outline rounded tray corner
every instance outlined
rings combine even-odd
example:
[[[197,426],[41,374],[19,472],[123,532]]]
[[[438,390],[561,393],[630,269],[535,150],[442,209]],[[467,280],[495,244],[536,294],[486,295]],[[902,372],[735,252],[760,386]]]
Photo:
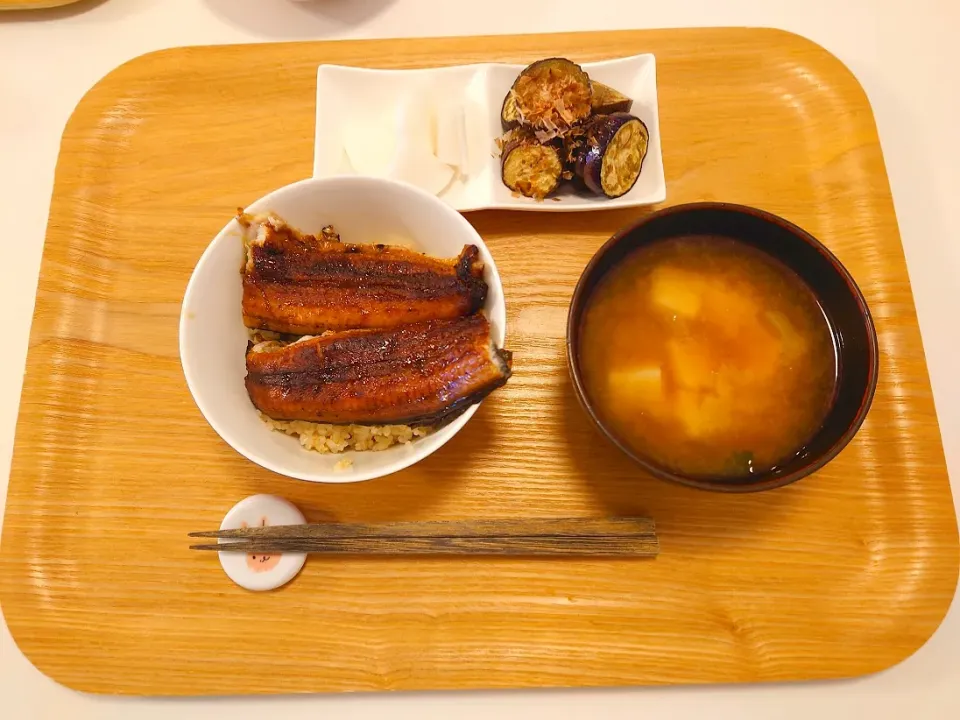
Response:
[[[52,661],[48,663],[36,657],[32,645],[31,634],[19,626],[19,621],[15,619],[20,609],[15,602],[7,602],[10,598],[10,584],[0,591],[0,613],[16,648],[32,667],[43,675],[59,685],[74,691],[86,693],[93,693],[97,690],[86,687],[81,684],[73,684],[57,674],[62,670],[66,675],[70,670],[70,666]]]
[[[114,103],[117,99],[113,92],[113,85],[124,86],[129,80],[129,75],[134,71],[139,71],[139,66],[166,55],[174,55],[185,49],[175,47],[152,50],[134,56],[108,71],[86,90],[72,110],[65,125],[64,136],[80,127],[90,127],[89,114],[98,112],[94,106],[103,96],[105,108],[115,109]]]
[[[814,54],[822,57],[826,64],[819,70],[824,74],[833,77],[835,81],[839,79],[845,80],[846,88],[845,94],[849,94],[851,88],[857,93],[869,112],[871,121],[873,121],[873,109],[866,91],[858,77],[849,66],[834,53],[818,42],[802,34],[779,28],[763,28],[758,30],[774,36],[771,42],[783,41],[777,44],[792,46],[797,56]],[[798,65],[804,65],[800,62],[798,56],[797,61]],[[854,99],[847,97],[848,101]]]

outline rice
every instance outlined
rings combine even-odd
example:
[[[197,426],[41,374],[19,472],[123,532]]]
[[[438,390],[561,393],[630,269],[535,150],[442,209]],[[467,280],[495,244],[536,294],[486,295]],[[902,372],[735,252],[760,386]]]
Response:
[[[431,432],[432,428],[406,425],[336,425],[302,421],[292,421],[274,420],[260,412],[261,419],[272,429],[298,438],[302,447],[324,454],[345,452],[349,450],[366,451],[380,451],[397,444],[406,444]]]

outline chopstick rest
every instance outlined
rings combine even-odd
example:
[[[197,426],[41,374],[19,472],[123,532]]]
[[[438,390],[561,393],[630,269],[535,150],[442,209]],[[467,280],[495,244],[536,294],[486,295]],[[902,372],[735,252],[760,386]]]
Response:
[[[258,553],[218,552],[220,562],[228,577],[241,587],[253,591],[263,591],[279,588],[294,578],[303,567],[306,557],[306,553]],[[307,521],[298,508],[284,498],[266,494],[257,494],[240,501],[228,512],[220,526],[220,530],[281,525],[300,525]]]

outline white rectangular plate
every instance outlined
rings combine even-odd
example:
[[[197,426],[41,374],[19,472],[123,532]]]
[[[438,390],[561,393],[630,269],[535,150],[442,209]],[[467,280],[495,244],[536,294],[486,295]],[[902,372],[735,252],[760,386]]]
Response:
[[[567,183],[555,196],[539,202],[526,197],[515,197],[500,179],[500,164],[495,141],[501,134],[500,110],[503,99],[524,65],[482,64],[411,70],[378,70],[322,64],[318,69],[314,177],[355,174],[343,149],[343,128],[363,122],[379,114],[390,113],[407,98],[423,95],[438,102],[460,104],[465,111],[466,165],[461,178],[451,183],[439,196],[457,210],[502,209],[550,212],[570,212],[632,207],[662,202],[667,198],[659,128],[655,57],[651,53],[583,65],[589,76],[633,98],[632,112],[646,124],[650,134],[649,148],[638,181],[628,193],[616,199],[602,198],[575,189]]]

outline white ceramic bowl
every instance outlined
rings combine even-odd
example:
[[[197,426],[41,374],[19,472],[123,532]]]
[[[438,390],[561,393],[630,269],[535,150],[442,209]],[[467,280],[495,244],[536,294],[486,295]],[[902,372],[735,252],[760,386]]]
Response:
[[[247,333],[241,318],[242,281],[240,271],[243,255],[240,225],[234,218],[214,238],[198,262],[186,290],[181,310],[179,341],[181,363],[190,390],[202,414],[218,434],[239,453],[267,469],[294,478],[318,482],[342,483],[366,480],[394,473],[428,456],[442,446],[466,424],[477,409],[476,404],[443,428],[425,437],[384,450],[324,455],[303,449],[296,438],[268,429],[249,400],[244,386]],[[493,259],[480,236],[462,216],[439,199],[412,186],[395,181],[363,177],[336,177],[304,180],[276,190],[246,208],[251,213],[272,212],[303,232],[314,233],[329,223],[335,226],[345,242],[401,244],[436,257],[456,257],[466,243],[477,245],[485,265],[485,279],[489,287],[484,311],[490,322],[494,340],[502,348],[505,336],[505,306],[501,283]],[[353,461],[352,468],[336,471],[334,465],[344,457]]]

